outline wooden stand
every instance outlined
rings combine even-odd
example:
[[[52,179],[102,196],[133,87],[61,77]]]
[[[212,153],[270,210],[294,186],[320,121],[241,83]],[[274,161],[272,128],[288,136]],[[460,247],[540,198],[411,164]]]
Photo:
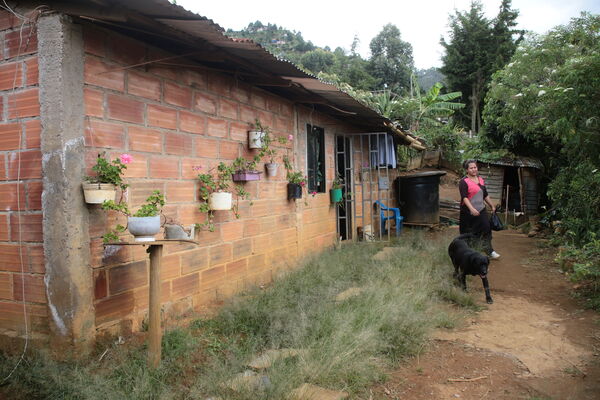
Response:
[[[149,318],[148,341],[148,365],[153,368],[159,367],[161,357],[161,341],[162,337],[160,305],[161,290],[160,274],[162,257],[163,245],[178,243],[191,243],[198,244],[198,242],[190,240],[158,240],[150,242],[114,242],[106,243],[105,246],[112,245],[121,246],[126,245],[148,246],[147,253],[149,253],[150,262],[149,285]]]

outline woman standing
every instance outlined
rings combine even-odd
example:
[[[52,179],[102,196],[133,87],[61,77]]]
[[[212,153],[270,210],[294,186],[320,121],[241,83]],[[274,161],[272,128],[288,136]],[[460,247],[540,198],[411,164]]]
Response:
[[[459,181],[459,190],[461,198],[459,228],[461,234],[467,233],[471,233],[480,238],[482,242],[483,249],[492,259],[496,259],[501,256],[493,250],[491,242],[492,238],[492,233],[490,223],[490,219],[486,209],[486,202],[491,208],[494,214],[495,208],[487,192],[484,181],[478,174],[478,169],[476,160],[468,160],[463,163],[467,175]]]

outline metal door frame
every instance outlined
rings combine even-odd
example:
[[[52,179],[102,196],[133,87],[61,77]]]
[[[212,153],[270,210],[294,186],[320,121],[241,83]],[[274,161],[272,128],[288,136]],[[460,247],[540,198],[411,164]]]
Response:
[[[390,190],[393,190],[393,182],[390,182],[389,169],[387,163],[379,165],[379,154],[380,140],[386,143],[388,132],[371,132],[367,133],[335,134],[335,172],[339,172],[338,155],[342,156],[345,164],[344,171],[345,194],[350,193],[343,198],[344,206],[346,211],[345,216],[340,216],[340,205],[336,205],[336,234],[341,238],[340,225],[340,219],[346,219],[346,240],[357,241],[358,237],[357,230],[359,220],[361,228],[371,224],[371,240],[375,239],[389,241],[391,229],[387,228],[387,234],[383,234],[379,228],[380,220],[380,213],[379,206],[374,205],[376,200],[381,200],[386,206],[391,207],[391,201]],[[388,183],[388,189],[379,190],[379,183],[381,178],[386,178]],[[338,138],[343,138],[343,145],[341,150],[338,146]],[[348,222],[349,214],[351,214],[352,222],[350,231]],[[360,216],[357,212],[356,204],[360,203]],[[356,199],[360,188],[360,201]],[[365,210],[370,210],[369,215],[365,216]],[[358,176],[355,167],[360,166]],[[346,148],[347,142],[351,145]],[[349,177],[351,182],[347,182]]]

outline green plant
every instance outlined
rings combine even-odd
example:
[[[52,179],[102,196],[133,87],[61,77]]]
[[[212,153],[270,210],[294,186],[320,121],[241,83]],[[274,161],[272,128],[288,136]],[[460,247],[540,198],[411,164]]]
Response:
[[[156,190],[146,199],[146,203],[142,204],[136,212],[132,214],[127,204],[121,201],[117,202],[110,200],[104,202],[101,206],[103,210],[110,210],[118,212],[129,217],[152,217],[160,214],[165,203],[164,195],[160,191]],[[113,241],[118,241],[118,234],[124,232],[126,227],[118,223],[115,228],[103,235],[103,240],[105,243]]]
[[[257,164],[260,160],[260,155],[255,155],[252,160],[248,160],[242,157],[239,157],[234,160],[232,164],[232,170],[237,173],[242,172],[257,172]]]
[[[284,166],[287,171],[286,177],[289,183],[293,184],[297,184],[303,187],[305,187],[307,183],[307,177],[300,171],[295,171],[287,155],[283,157]]]
[[[127,165],[133,160],[130,154],[121,154],[119,158],[114,159],[112,162],[105,158],[105,152],[98,154],[95,165],[91,169],[97,174],[94,176],[87,176],[83,179],[91,183],[105,183],[112,184],[124,190],[130,185],[124,183],[122,176],[127,167]]]
[[[262,125],[259,119],[255,119],[255,130],[264,132],[261,141],[262,145],[258,156],[259,161],[263,156],[268,156],[270,164],[275,162],[275,157],[277,154],[277,150],[272,147],[273,143],[278,143],[282,145],[286,144],[293,139],[293,135],[288,135],[288,137],[278,136],[273,136],[269,127]]]
[[[331,189],[340,189],[344,187],[344,180],[342,176],[338,173],[336,171],[336,174],[333,180],[332,179],[332,184]]]
[[[242,185],[237,184],[233,185],[232,176],[238,166],[247,165],[256,165],[255,161],[248,161],[242,158],[238,158],[235,162],[230,165],[220,162],[216,169],[216,174],[213,168],[206,173],[198,174],[198,178],[200,182],[199,194],[200,200],[199,211],[207,215],[206,222],[196,224],[197,229],[205,228],[212,232],[215,228],[213,210],[210,209],[209,199],[211,194],[217,192],[230,192],[235,191],[236,199],[232,209],[236,218],[240,218],[239,209],[239,203],[240,199],[250,199],[250,193],[246,191]]]

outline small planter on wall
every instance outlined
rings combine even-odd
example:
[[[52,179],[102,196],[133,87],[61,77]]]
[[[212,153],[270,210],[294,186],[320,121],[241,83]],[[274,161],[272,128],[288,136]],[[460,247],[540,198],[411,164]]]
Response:
[[[265,132],[261,131],[249,131],[249,137],[248,135],[249,143],[249,148],[252,149],[258,149],[262,148],[263,142],[262,144],[262,140],[265,134]]]
[[[300,184],[288,183],[287,187],[288,197],[289,200],[294,199],[301,199],[302,197],[302,187]]]
[[[84,196],[86,203],[91,204],[101,204],[105,201],[110,200],[115,200],[116,193],[116,189],[115,185],[107,183],[83,183]]]
[[[342,201],[342,190],[341,188],[337,188],[335,189],[331,189],[330,192],[330,197],[331,203],[337,203]]]
[[[265,165],[267,173],[267,177],[273,177],[277,176],[278,164],[276,163],[266,163]]]
[[[232,174],[232,180],[236,182],[243,182],[260,180],[260,172],[256,171],[237,171],[236,173]]]
[[[128,217],[128,225],[127,227],[130,233],[134,236],[134,240],[138,242],[146,242],[155,241],[154,235],[156,235],[160,230],[160,215],[155,216],[147,217]]]
[[[232,193],[228,192],[215,192],[210,194],[209,201],[209,206],[210,210],[218,211],[222,211],[231,210],[232,206]]]

